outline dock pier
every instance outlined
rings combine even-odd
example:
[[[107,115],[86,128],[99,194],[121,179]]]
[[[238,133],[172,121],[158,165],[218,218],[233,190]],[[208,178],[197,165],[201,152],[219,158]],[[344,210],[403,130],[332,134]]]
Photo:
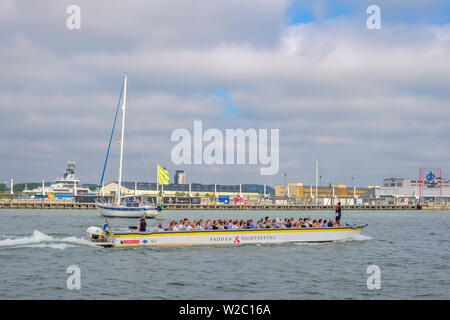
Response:
[[[164,205],[164,210],[237,210],[241,211],[260,210],[264,210],[271,211],[275,210],[284,211],[304,211],[325,210],[334,211],[334,205],[315,205],[311,204],[307,205],[291,204],[282,205],[268,204],[249,204],[245,205],[241,204],[178,204],[173,203]],[[70,201],[15,200],[11,201],[0,201],[0,208],[9,209],[90,209],[92,210],[97,208],[96,203],[86,203]],[[445,210],[448,208],[433,208],[423,207],[419,205],[411,204],[386,204],[382,205],[342,205],[342,210],[410,210],[433,209],[440,209]]]
[[[30,201],[19,200],[15,201],[0,201],[0,209],[4,208],[5,209],[96,209],[97,207],[95,203],[80,203],[72,201],[40,201],[38,200],[34,201]]]

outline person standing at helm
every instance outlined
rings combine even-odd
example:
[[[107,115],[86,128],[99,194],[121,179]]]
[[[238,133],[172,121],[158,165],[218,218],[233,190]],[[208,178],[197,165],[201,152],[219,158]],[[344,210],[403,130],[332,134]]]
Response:
[[[145,218],[146,218],[145,214],[143,214],[141,219],[140,220],[140,224],[139,229],[141,232],[145,232],[146,230],[146,224],[147,226],[146,222]]]
[[[335,209],[336,217],[335,219],[336,223],[340,225],[341,215],[341,204],[342,203],[338,202],[336,207]]]

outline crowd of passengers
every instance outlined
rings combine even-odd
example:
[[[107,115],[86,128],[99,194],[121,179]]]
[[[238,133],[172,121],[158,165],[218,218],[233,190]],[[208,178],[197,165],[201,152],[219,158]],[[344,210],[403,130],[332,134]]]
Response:
[[[297,220],[293,218],[286,218],[283,220],[278,218],[272,219],[270,217],[266,217],[255,222],[252,218],[246,221],[235,219],[215,220],[207,219],[205,223],[203,219],[190,221],[186,218],[178,222],[174,221],[171,221],[168,227],[164,228],[161,222],[156,228],[156,230],[165,231],[180,231],[203,230],[225,230],[248,229],[261,229],[270,228],[274,229],[281,228],[303,228],[336,227],[340,227],[339,221],[334,221],[331,218],[327,221],[326,219],[312,220],[310,217]]]

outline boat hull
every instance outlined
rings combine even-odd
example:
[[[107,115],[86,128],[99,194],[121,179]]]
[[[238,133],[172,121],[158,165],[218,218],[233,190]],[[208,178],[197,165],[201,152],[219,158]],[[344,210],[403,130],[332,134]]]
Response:
[[[252,244],[302,242],[327,242],[358,238],[365,226],[355,226],[354,227],[324,228],[275,229],[255,229],[233,230],[195,231],[185,231],[175,232],[171,231],[155,232],[136,232],[114,231],[104,234],[101,245],[107,246],[118,247],[155,246],[181,246],[204,245],[229,245]]]
[[[157,216],[162,211],[159,211],[155,208],[149,208],[141,207],[137,208],[115,207],[98,204],[97,203],[97,207],[101,215],[105,217],[111,217],[134,218],[140,218],[144,213],[147,218],[152,218]]]

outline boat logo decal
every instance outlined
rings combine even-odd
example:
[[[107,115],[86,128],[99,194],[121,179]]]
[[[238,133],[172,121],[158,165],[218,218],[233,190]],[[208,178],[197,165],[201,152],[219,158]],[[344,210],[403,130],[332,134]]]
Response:
[[[237,242],[237,244],[240,243],[239,236],[236,236],[234,240],[235,245]]]
[[[123,243],[126,244],[138,244],[141,242],[138,240],[124,240]]]

